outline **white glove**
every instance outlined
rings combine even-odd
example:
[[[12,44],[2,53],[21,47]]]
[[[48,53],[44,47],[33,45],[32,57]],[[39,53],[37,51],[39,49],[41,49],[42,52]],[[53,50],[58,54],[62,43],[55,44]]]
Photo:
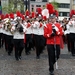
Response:
[[[57,31],[59,31],[58,27],[55,26],[54,29]]]

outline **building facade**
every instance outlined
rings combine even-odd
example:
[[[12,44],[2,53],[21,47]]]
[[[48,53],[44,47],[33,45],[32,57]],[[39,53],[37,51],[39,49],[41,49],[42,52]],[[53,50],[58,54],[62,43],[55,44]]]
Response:
[[[59,19],[61,20],[65,17],[69,17],[69,13],[71,9],[75,9],[75,0],[13,0],[14,1],[14,5],[15,5],[20,1],[22,1],[24,6],[24,12],[26,9],[30,9],[29,10],[31,13],[33,9],[35,13],[37,11],[35,10],[39,7],[41,7],[43,9],[48,2],[56,1],[58,3],[58,7],[59,15],[60,16]],[[10,3],[8,2],[12,0],[2,0],[1,0],[2,6],[2,8],[4,4],[8,5]],[[18,8],[20,7],[19,5]],[[71,7],[70,5],[71,3]]]
[[[41,7],[43,9],[48,1],[49,0],[30,0],[30,11],[34,10],[36,13],[36,9],[39,7]]]
[[[70,10],[74,9],[75,11],[75,0],[70,0]]]
[[[64,17],[69,18],[69,14],[71,6],[70,8],[70,0],[30,0],[30,10],[31,12],[33,8],[36,13],[36,9],[39,7],[43,8],[46,4],[48,2],[56,1],[58,4],[59,17],[59,18],[61,21]],[[74,1],[75,1],[75,0],[74,0]]]

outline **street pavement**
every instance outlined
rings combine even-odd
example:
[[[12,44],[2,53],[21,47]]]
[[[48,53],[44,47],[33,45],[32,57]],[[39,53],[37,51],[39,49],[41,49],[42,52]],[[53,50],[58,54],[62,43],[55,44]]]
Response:
[[[26,55],[25,53],[25,49],[24,51],[23,49],[22,58],[20,61],[16,61],[14,55],[14,50],[11,56],[8,56],[7,52],[3,49],[5,48],[1,48],[0,51],[0,75],[49,75],[49,72],[48,67],[49,69],[48,63],[48,59],[47,50],[44,50],[43,55],[42,53],[40,59],[36,59],[35,50],[32,50],[30,55]],[[64,46],[64,49],[62,50],[61,51],[60,59],[57,61],[58,67],[58,68],[57,70],[55,66],[55,69],[54,74],[57,75],[75,75],[75,57],[72,56],[70,52],[68,52],[66,43]]]

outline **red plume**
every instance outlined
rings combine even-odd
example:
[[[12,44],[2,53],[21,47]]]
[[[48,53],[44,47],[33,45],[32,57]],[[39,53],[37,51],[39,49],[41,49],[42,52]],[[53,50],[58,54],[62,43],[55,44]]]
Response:
[[[71,18],[74,14],[75,16],[75,10],[71,10],[70,15]]]
[[[31,15],[32,18],[35,18],[35,12],[32,12]]]
[[[9,18],[9,14],[5,14],[5,18]]]
[[[42,9],[40,7],[36,9],[39,15],[40,13],[41,15]]]
[[[1,19],[4,19],[5,18],[3,14],[1,14]]]
[[[14,15],[15,14],[11,13],[9,14],[10,18],[14,19]]]
[[[49,14],[52,14],[54,12],[54,8],[52,4],[51,3],[47,3],[49,4],[46,4],[46,8],[49,10]]]
[[[27,16],[31,15],[30,14],[28,10],[25,12],[26,17]]]
[[[69,16],[70,14],[70,19],[72,17],[72,13],[70,12]]]
[[[59,15],[59,14],[57,10],[54,10],[54,12],[57,18]]]
[[[21,15],[22,20],[26,20],[25,19],[24,15]]]
[[[17,11],[16,13],[17,17],[20,17],[21,15],[20,11]]]

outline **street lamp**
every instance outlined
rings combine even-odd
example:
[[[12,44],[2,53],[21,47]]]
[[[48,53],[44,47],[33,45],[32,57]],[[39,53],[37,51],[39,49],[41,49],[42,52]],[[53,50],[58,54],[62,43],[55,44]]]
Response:
[[[26,0],[26,11],[28,8],[28,0]]]
[[[24,0],[25,8],[26,11],[28,9],[29,11],[30,7],[30,0]]]

